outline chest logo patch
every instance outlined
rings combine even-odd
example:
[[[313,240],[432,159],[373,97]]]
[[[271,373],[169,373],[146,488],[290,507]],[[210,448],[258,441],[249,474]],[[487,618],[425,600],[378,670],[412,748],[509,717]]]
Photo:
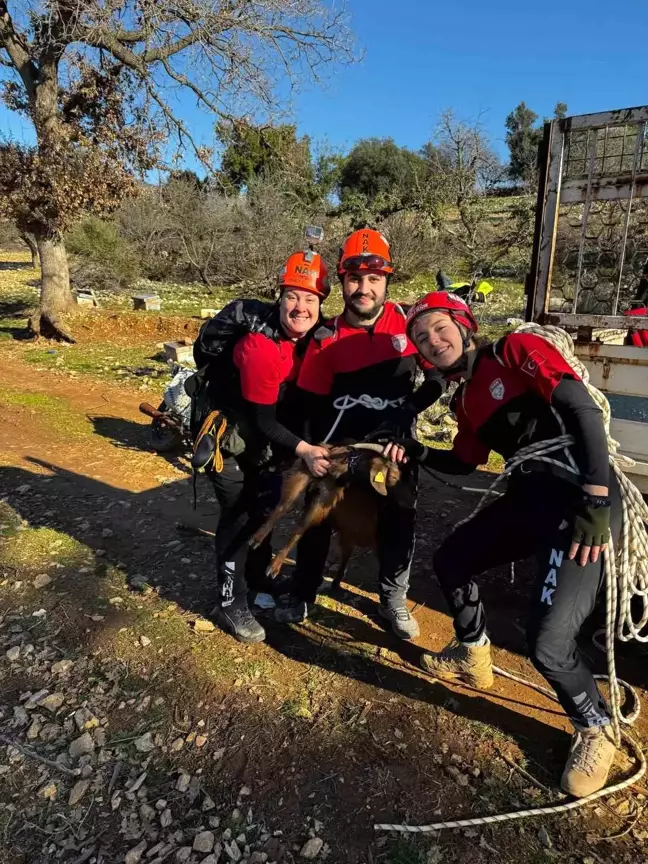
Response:
[[[543,355],[538,350],[534,350],[529,355],[521,367],[521,370],[530,376],[535,377],[538,371],[538,368],[544,363],[545,359]]]
[[[400,334],[392,336],[392,342],[393,346],[398,353],[403,353],[407,348],[407,344],[408,340],[405,334]]]
[[[492,396],[494,400],[500,401],[504,398],[505,390],[503,382],[501,378],[496,378],[490,385],[489,389]]]

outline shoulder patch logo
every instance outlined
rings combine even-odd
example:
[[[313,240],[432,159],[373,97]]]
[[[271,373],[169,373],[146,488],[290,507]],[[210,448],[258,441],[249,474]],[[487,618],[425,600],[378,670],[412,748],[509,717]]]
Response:
[[[529,355],[521,367],[521,370],[533,378],[537,373],[538,369],[545,361],[545,357],[537,350],[533,350]]]
[[[407,348],[408,341],[406,334],[399,334],[392,336],[392,345],[399,353],[403,353]]]
[[[503,382],[501,378],[496,378],[490,385],[489,389],[492,396],[494,400],[500,401],[504,398],[505,390]]]

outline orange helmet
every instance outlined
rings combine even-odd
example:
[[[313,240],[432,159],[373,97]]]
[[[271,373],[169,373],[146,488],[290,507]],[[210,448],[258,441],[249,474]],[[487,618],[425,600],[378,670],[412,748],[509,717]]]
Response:
[[[365,228],[354,232],[346,239],[340,250],[338,265],[338,274],[342,279],[346,271],[372,270],[391,275],[393,270],[389,243],[381,233],[373,229]]]
[[[290,288],[308,291],[317,295],[324,301],[330,293],[330,286],[328,276],[328,268],[319,253],[308,250],[295,253],[289,257],[280,274],[279,283],[281,290]]]

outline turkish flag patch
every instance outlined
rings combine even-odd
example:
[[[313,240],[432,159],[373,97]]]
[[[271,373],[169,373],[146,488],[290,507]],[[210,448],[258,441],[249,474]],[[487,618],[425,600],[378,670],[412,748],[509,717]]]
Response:
[[[546,358],[544,356],[539,350],[533,350],[529,355],[521,367],[521,370],[530,376],[535,377],[540,366],[544,363]]]

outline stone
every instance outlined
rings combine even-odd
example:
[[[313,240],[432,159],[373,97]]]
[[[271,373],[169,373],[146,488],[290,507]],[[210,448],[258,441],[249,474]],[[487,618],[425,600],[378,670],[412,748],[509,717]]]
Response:
[[[42,727],[42,723],[40,718],[36,717],[28,729],[26,735],[28,740],[32,741],[38,738],[40,734]]]
[[[39,706],[48,710],[54,714],[63,704],[65,700],[63,694],[59,692],[55,692],[46,696],[46,697],[39,702]]]
[[[182,793],[186,793],[189,788],[191,780],[191,776],[186,771],[182,770],[179,775],[178,779],[176,783],[176,790]]]
[[[148,732],[143,735],[135,740],[134,744],[138,752],[145,753],[151,752],[155,748],[155,744],[151,732]]]
[[[320,837],[316,837],[308,840],[303,846],[300,851],[300,857],[301,857],[307,860],[312,860],[316,858],[323,848],[324,842]]]
[[[50,781],[50,782],[44,785],[39,791],[39,795],[47,800],[52,800],[56,798],[57,792],[57,787],[55,783]]]
[[[172,823],[173,819],[171,810],[167,808],[161,813],[160,818],[160,823],[163,828],[168,828]]]
[[[84,732],[81,736],[72,741],[69,747],[69,755],[74,759],[79,759],[81,756],[93,753],[95,748],[95,744],[91,736],[88,732]]]
[[[553,848],[553,843],[550,836],[547,831],[545,827],[541,825],[538,831],[538,839],[540,843],[544,848],[548,850]]]
[[[57,662],[52,665],[51,670],[52,674],[64,674],[68,672],[73,666],[73,661],[68,659],[64,659]]]
[[[51,743],[59,739],[62,733],[62,728],[57,724],[53,723],[49,723],[44,725],[39,735],[40,739],[46,743]]]
[[[138,864],[147,848],[147,840],[142,840],[139,844],[127,852],[124,860],[124,864]]]
[[[212,622],[205,619],[196,619],[193,623],[194,628],[195,632],[201,632],[206,633],[215,631],[215,626]]]
[[[172,752],[178,752],[183,749],[185,742],[182,737],[178,737],[171,743],[170,748]]]
[[[86,793],[90,785],[90,780],[79,780],[73,787],[70,793],[68,801],[68,807],[74,807],[79,803]]]
[[[248,864],[266,864],[268,861],[268,857],[267,853],[259,851],[254,851],[251,855],[248,860]]]
[[[40,589],[45,587],[51,583],[52,581],[51,577],[47,574],[40,574],[35,577],[32,584],[35,589]]]
[[[195,836],[193,844],[193,850],[202,853],[209,853],[213,851],[215,837],[212,831],[202,831]]]
[[[142,647],[147,647],[151,645],[151,640],[148,636],[142,635],[139,640]]]
[[[189,861],[192,853],[192,850],[190,846],[184,846],[176,851],[176,861],[180,864],[184,864]]]
[[[21,650],[20,646],[14,646],[7,650],[5,655],[10,662],[16,662],[20,655]]]
[[[208,812],[215,809],[215,803],[210,796],[205,796],[202,805],[202,812]]]
[[[38,706],[41,702],[49,693],[49,690],[43,689],[38,691],[30,696],[25,703],[24,706],[26,710],[32,710]]]
[[[226,855],[231,861],[235,862],[239,862],[242,858],[242,854],[235,840],[232,840],[230,843],[226,842],[224,844],[224,850]]]
[[[201,864],[218,864],[222,852],[222,848],[220,843],[216,843],[215,847],[214,852],[202,860]]]
[[[195,740],[195,746],[198,750],[204,747],[208,740],[208,736],[204,735],[198,735]]]
[[[90,730],[99,726],[99,721],[87,707],[83,707],[74,712],[74,722],[80,732],[87,730]]]

